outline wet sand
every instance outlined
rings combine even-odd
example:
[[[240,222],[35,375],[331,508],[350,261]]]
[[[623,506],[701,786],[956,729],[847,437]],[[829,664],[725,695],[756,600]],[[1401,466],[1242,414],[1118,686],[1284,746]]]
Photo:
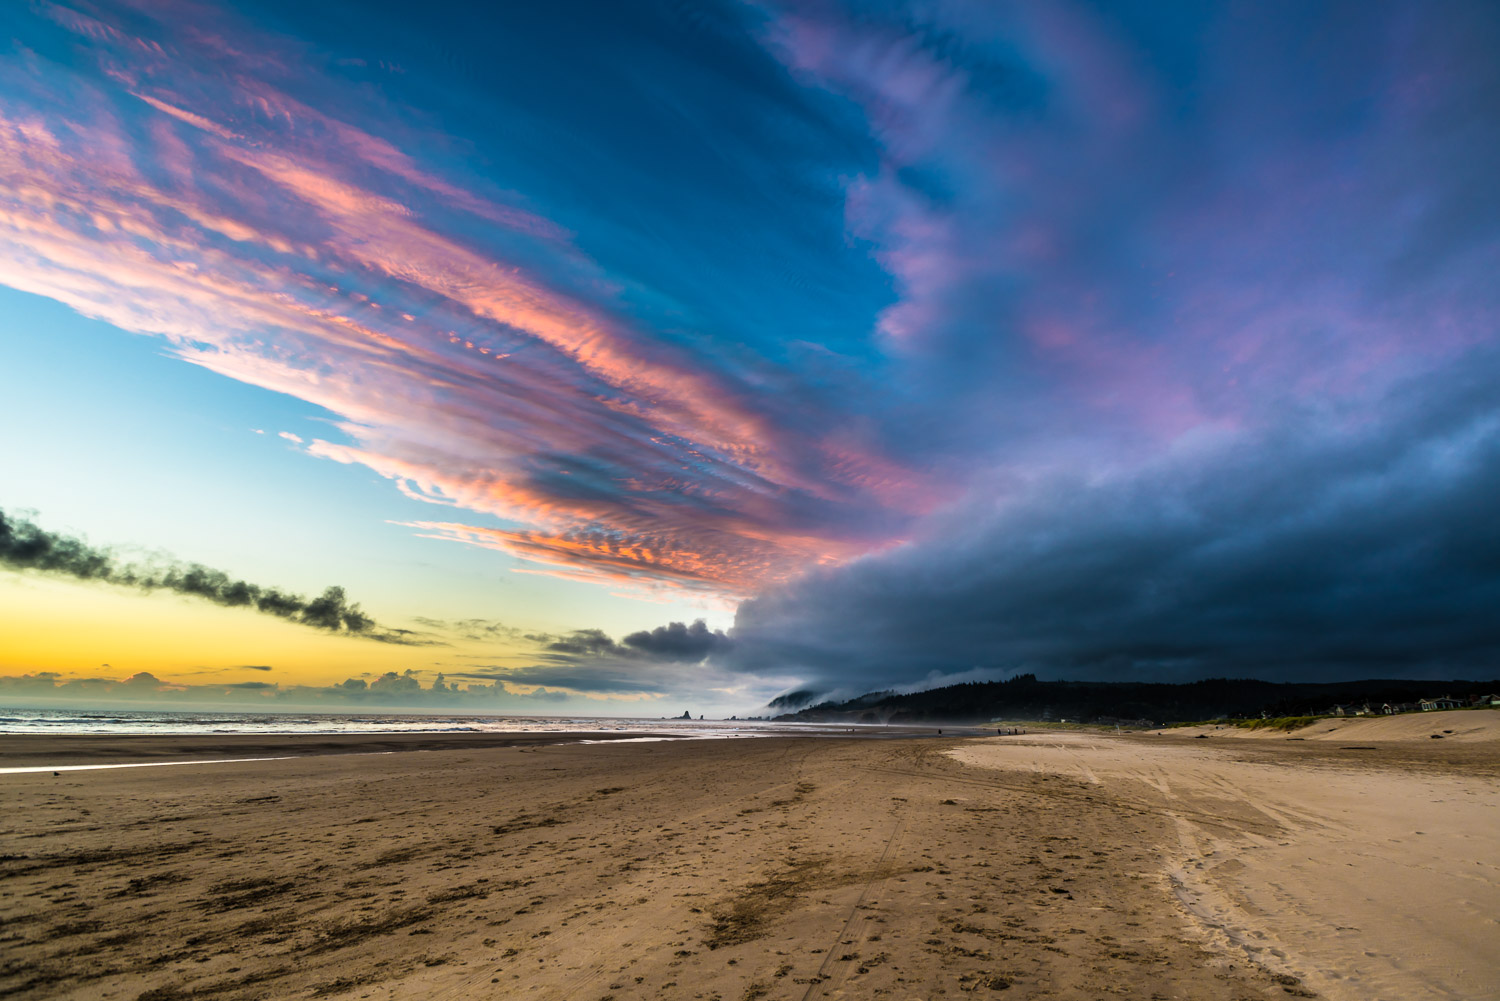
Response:
[[[23,767],[111,765],[182,760],[264,758],[292,755],[359,754],[542,746],[583,741],[635,740],[647,737],[666,740],[682,738],[624,731],[578,732],[329,734],[325,735],[229,734],[193,736],[0,734],[0,767]]]
[[[450,732],[349,733],[314,735],[277,734],[135,735],[98,735],[0,734],[0,768],[131,764],[177,760],[267,758],[289,755],[360,754],[412,751],[475,750],[616,741],[672,741],[692,738],[685,734],[611,729],[606,731]],[[944,728],[890,726],[858,728],[859,737],[884,739],[929,738],[943,736]],[[857,731],[845,725],[804,724],[797,735],[811,738],[843,736]],[[988,728],[947,727],[948,735],[976,735],[990,732]],[[761,738],[721,738],[709,731],[709,739],[765,739]]]
[[[1305,840],[1331,822],[1306,804],[1254,809],[1244,796],[1193,791],[1172,800],[1147,780],[1199,774],[1235,766],[1349,777],[1425,776],[1366,758],[1351,766],[1314,757],[1273,766],[1249,763],[1188,737],[1034,736],[890,741],[767,737],[747,740],[471,745],[448,738],[405,753],[350,753],[389,748],[340,740],[338,751],[271,761],[0,776],[8,811],[0,821],[0,992],[24,998],[375,998],[707,999],[1002,996],[1049,998],[1288,998],[1340,987],[1300,960],[1302,941],[1235,940],[1265,929],[1234,923],[1201,888],[1228,858],[1279,838],[1317,850],[1346,850],[1350,842]],[[1453,814],[1429,813],[1431,831],[1492,803],[1467,784],[1492,782],[1455,774]],[[1466,899],[1481,904],[1495,888],[1494,868],[1472,869]],[[206,745],[154,737],[154,755],[198,756]],[[1450,832],[1434,850],[1494,854],[1494,841],[1471,843]],[[1493,921],[1476,924],[1481,959],[1498,954]],[[255,738],[285,754],[327,741]],[[1183,827],[1205,810],[1208,842],[1191,842]],[[1340,931],[1327,947],[1358,955],[1359,936]],[[1296,860],[1261,850],[1262,866],[1291,871]],[[225,740],[217,756],[244,757],[245,741]],[[89,760],[122,760],[93,748]]]

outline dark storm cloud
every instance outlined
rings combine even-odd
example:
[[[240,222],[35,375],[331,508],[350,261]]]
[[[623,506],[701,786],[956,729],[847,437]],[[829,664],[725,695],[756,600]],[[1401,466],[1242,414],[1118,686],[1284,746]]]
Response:
[[[1385,402],[1380,418],[1334,411],[1291,415],[1279,430],[1185,447],[1153,467],[1093,482],[1052,480],[1000,505],[971,502],[945,519],[929,538],[847,566],[818,573],[741,605],[727,663],[744,672],[789,671],[824,689],[851,692],[945,680],[957,674],[1027,672],[1058,679],[1174,680],[1223,675],[1285,680],[1389,676],[1477,676],[1500,663],[1500,365],[1491,353],[1472,357],[1465,369],[1414,382]]]
[[[623,641],[625,646],[657,659],[681,662],[700,662],[710,655],[727,652],[732,643],[723,632],[709,629],[701,618],[690,625],[676,622],[647,631],[641,631],[627,635]]]
[[[728,636],[721,631],[709,629],[704,621],[700,619],[690,624],[674,622],[648,630],[631,633],[618,642],[600,629],[579,629],[562,636],[539,635],[527,637],[543,644],[546,651],[571,657],[615,657],[627,660],[692,663],[700,662],[711,655],[726,652],[732,644]]]
[[[579,656],[599,656],[619,654],[620,648],[609,636],[599,629],[579,629],[560,638],[551,639],[546,644],[546,649],[561,654]]]
[[[578,629],[564,635],[537,634],[525,637],[540,646],[535,664],[517,668],[495,666],[474,668],[450,676],[463,679],[531,686],[545,686],[596,695],[661,695],[744,684],[722,669],[707,663],[714,655],[726,653],[733,645],[724,632],[710,629],[702,619],[689,623],[675,622],[630,634],[618,642],[601,629]]]
[[[0,567],[16,571],[29,571],[151,591],[168,591],[229,607],[244,607],[317,629],[389,643],[416,644],[410,631],[383,628],[348,599],[342,586],[330,586],[311,600],[295,594],[233,578],[225,572],[195,564],[147,565],[123,564],[106,548],[94,547],[79,538],[42,529],[36,523],[0,511]]]

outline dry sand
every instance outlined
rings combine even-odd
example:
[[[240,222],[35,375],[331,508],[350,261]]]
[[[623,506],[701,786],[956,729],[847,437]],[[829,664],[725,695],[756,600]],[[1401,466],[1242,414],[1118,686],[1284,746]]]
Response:
[[[1500,711],[1490,710],[1464,711],[1417,712],[1393,716],[1352,717],[1323,719],[1291,731],[1264,728],[1251,730],[1223,724],[1210,724],[1159,731],[1165,735],[1223,737],[1258,740],[1334,742],[1345,745],[1367,739],[1387,743],[1438,739],[1465,744],[1475,743],[1484,744],[1500,741]]]
[[[1375,751],[1307,753],[1308,745],[1220,745],[1184,737],[1034,736],[1012,738],[877,741],[808,738],[502,746],[428,740],[430,750],[379,754],[331,753],[272,761],[0,776],[7,813],[0,820],[0,992],[24,998],[326,998],[755,999],[964,997],[1268,999],[1289,997],[1490,997],[1466,985],[1498,955],[1494,826],[1493,747],[1474,743],[1460,764]],[[1447,924],[1411,929],[1367,910],[1391,879],[1407,887],[1427,872],[1447,898],[1468,937],[1449,941]],[[158,740],[156,755],[245,757],[245,742]],[[22,764],[17,741],[0,741],[1,764]],[[1389,943],[1391,933],[1422,945],[1419,957]],[[312,742],[302,738],[269,742],[284,755]],[[88,760],[112,761],[107,745],[90,742]],[[1261,895],[1234,896],[1247,877]],[[1420,825],[1401,818],[1419,802]],[[1276,761],[1242,760],[1242,748]]]
[[[1268,968],[1295,976],[1308,988],[1336,1001],[1498,998],[1500,986],[1500,789],[1495,780],[1500,757],[1500,712],[1443,712],[1384,719],[1325,720],[1290,733],[1194,727],[1182,736],[1140,735],[1122,739],[1074,734],[1037,735],[1024,744],[969,746],[952,752],[961,761],[987,767],[1073,777],[1109,790],[1112,802],[1171,818],[1178,830],[1177,844],[1167,846],[1164,870],[1180,901],[1216,949],[1240,953]]]

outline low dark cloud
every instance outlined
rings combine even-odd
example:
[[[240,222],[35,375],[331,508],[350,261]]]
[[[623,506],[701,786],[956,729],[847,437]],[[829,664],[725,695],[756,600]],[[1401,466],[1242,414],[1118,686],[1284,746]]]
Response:
[[[623,641],[625,646],[653,657],[676,662],[700,662],[711,655],[726,653],[732,645],[729,637],[721,631],[710,630],[701,618],[690,625],[676,622],[650,630],[628,634]]]
[[[272,666],[264,665],[240,665],[240,669],[249,670],[268,672],[273,670]]]
[[[234,578],[225,572],[197,564],[138,565],[121,563],[110,549],[92,546],[80,538],[46,530],[31,521],[0,511],[0,567],[98,582],[147,591],[168,591],[229,607],[243,607],[317,629],[388,643],[415,645],[420,642],[410,630],[383,628],[348,599],[343,587],[330,586],[314,599]]]
[[[1500,659],[1500,369],[1493,352],[1469,357],[1464,374],[1452,371],[1410,383],[1372,412],[1311,411],[1289,415],[1279,430],[1183,444],[1161,461],[1126,475],[1043,482],[1003,501],[973,499],[932,527],[927,536],[891,552],[814,574],[741,605],[728,654],[714,662],[743,673],[790,672],[820,691],[850,693],[1028,671],[1053,679],[1183,680],[1215,675],[1303,681],[1367,677],[1490,676]]]
[[[545,648],[549,651],[574,656],[593,656],[616,655],[621,653],[621,647],[611,638],[600,629],[580,629],[559,638],[543,637],[537,638],[547,640]]]
[[[824,693],[815,690],[805,689],[796,689],[777,696],[768,701],[766,708],[780,712],[790,712],[806,707],[822,700]]]
[[[562,636],[538,635],[525,637],[540,644],[548,653],[561,655],[568,663],[577,658],[616,658],[626,661],[649,662],[700,663],[712,655],[726,653],[732,644],[725,632],[709,629],[703,619],[690,623],[672,622],[662,626],[629,634],[618,642],[601,630],[592,628],[575,630]]]
[[[726,655],[733,643],[724,632],[710,629],[702,619],[689,623],[676,622],[629,634],[618,641],[602,630],[594,628],[579,629],[563,635],[539,634],[524,637],[540,646],[535,663],[522,667],[482,667],[460,676],[527,686],[542,685],[598,695],[662,695],[711,690],[721,692],[746,683],[710,663],[715,656]]]

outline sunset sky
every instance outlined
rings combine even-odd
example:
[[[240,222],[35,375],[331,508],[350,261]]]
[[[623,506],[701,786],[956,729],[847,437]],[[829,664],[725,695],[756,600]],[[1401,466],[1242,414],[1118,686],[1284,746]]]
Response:
[[[843,694],[1016,674],[1089,679],[1495,677],[1500,667],[1500,6],[1484,1],[1265,4],[1122,2],[703,3],[34,2],[0,8],[0,702],[382,705],[632,715],[752,712],[792,688]],[[364,617],[319,619],[306,603],[338,585]],[[212,595],[181,573],[193,564],[224,572]]]

